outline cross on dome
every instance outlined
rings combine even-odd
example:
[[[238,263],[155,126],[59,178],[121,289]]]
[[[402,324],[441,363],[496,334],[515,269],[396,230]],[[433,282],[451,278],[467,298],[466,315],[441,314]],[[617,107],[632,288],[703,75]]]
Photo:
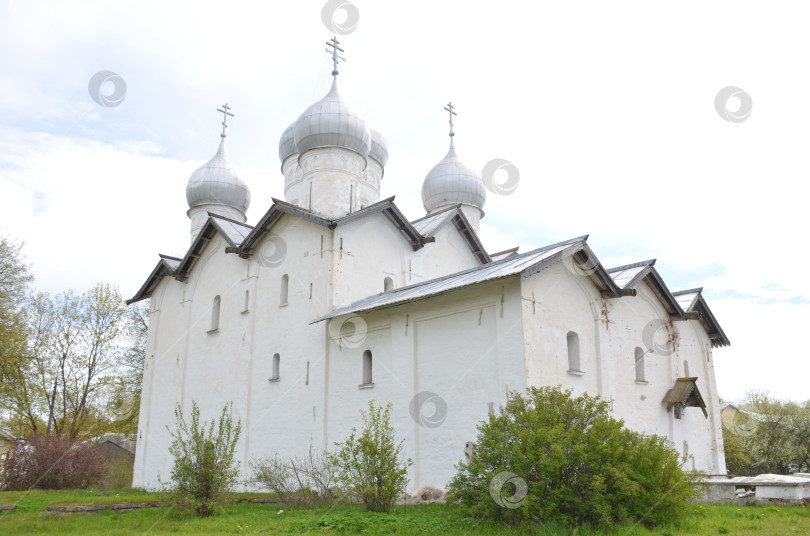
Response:
[[[453,107],[452,102],[448,102],[447,106],[443,109],[449,112],[449,118],[450,130],[449,135],[451,138],[454,136],[453,127],[453,116],[458,114],[457,113],[453,111],[454,105]]]
[[[337,39],[335,35],[331,40],[326,42],[326,46],[332,47],[331,52],[328,48],[324,50],[332,55],[333,64],[333,68],[332,75],[336,77],[339,73],[337,69],[337,65],[339,60],[346,62],[345,57],[338,55],[337,51],[344,52],[346,51],[338,46],[340,42]]]
[[[222,121],[223,129],[221,135],[222,139],[226,137],[227,120],[227,116],[234,117],[234,114],[229,112],[230,108],[226,102],[222,108],[218,108],[217,111],[223,113],[223,123]]]

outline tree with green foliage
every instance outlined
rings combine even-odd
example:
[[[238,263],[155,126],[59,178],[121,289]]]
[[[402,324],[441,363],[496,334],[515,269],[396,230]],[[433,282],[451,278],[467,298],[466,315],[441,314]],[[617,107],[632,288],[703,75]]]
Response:
[[[575,397],[557,387],[530,387],[524,396],[516,392],[510,393],[506,406],[478,426],[479,433],[472,458],[459,464],[457,473],[449,484],[448,502],[461,502],[473,516],[498,520],[509,525],[538,526],[549,521],[566,526],[588,524],[604,528],[624,523],[637,522],[652,526],[672,521],[681,516],[687,502],[699,494],[693,482],[697,474],[682,471],[679,455],[665,438],[640,434],[624,427],[624,422],[611,417],[608,402],[585,394]]]
[[[0,410],[8,408],[11,404],[10,399],[15,388],[23,381],[26,362],[27,339],[25,306],[29,300],[30,288],[33,278],[29,268],[25,263],[21,245],[4,236],[0,236]]]
[[[724,423],[722,428],[726,466],[730,473],[735,474],[739,468],[743,468],[751,464],[751,460],[747,453],[744,443],[738,434],[733,428],[728,426]]]
[[[196,402],[192,402],[191,419],[190,424],[185,418],[179,403],[175,410],[176,424],[177,428],[173,431],[167,427],[173,438],[169,451],[174,458],[174,464],[171,476],[171,483],[166,491],[170,501],[177,506],[192,508],[199,517],[206,517],[212,515],[217,507],[225,501],[238,482],[239,473],[238,464],[235,458],[235,448],[241,434],[241,421],[234,422],[232,415],[232,403],[227,404],[223,409],[218,421],[212,419],[210,423],[200,422],[200,410]]]
[[[360,434],[354,427],[345,441],[335,444],[338,450],[332,457],[333,463],[337,468],[337,480],[354,498],[362,503],[367,511],[388,513],[397,497],[403,494],[408,481],[407,472],[413,460],[404,458],[403,449],[404,439],[397,443],[390,416],[392,405],[376,406],[371,400],[367,411],[361,410],[363,425]]]
[[[37,295],[27,309],[28,342],[26,363],[20,369],[20,378],[8,395],[6,408],[25,422],[29,432],[66,434],[71,438],[90,437],[109,430],[104,425],[103,395],[118,376],[123,351],[125,308],[123,300],[117,289],[105,284],[99,284],[83,294],[67,291],[52,298],[44,294]]]
[[[752,465],[769,466],[773,468],[769,472],[777,471],[783,473],[794,471],[810,471],[810,400],[800,403],[775,399],[766,392],[752,391],[747,394],[741,410],[750,415],[750,424],[741,436],[741,440],[751,459]]]

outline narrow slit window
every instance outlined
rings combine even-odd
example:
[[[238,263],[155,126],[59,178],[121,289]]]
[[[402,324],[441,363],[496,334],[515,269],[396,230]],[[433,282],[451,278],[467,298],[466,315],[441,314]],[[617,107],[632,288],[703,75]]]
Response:
[[[581,371],[579,338],[577,333],[573,332],[568,332],[567,337],[567,344],[569,368],[570,371],[579,372]]]
[[[280,379],[280,356],[277,352],[273,357],[272,364],[272,371],[270,379],[271,381]]]
[[[684,368],[683,369],[684,373],[684,377],[688,377],[690,376],[689,371],[689,365],[687,360],[684,360],[683,364]]]
[[[221,298],[218,294],[213,301],[212,308],[211,325],[210,330],[213,331],[219,329],[220,310],[221,302]]]
[[[372,370],[373,360],[371,351],[367,350],[363,353],[363,378],[362,385],[368,385],[372,384]]]
[[[247,312],[249,309],[249,290],[245,290],[244,299],[244,305],[243,312]]]
[[[281,279],[280,305],[287,305],[288,303],[289,278],[288,274],[284,274]]]
[[[388,292],[392,290],[393,290],[393,279],[390,277],[385,277],[384,282],[384,292]]]
[[[643,349],[639,347],[635,347],[635,377],[636,381],[642,382],[646,382],[645,373],[645,353]]]

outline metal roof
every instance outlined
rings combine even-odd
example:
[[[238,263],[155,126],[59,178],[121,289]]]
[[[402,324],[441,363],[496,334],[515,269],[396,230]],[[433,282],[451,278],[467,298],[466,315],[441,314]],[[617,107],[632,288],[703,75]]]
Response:
[[[175,271],[174,277],[181,281],[185,281],[194,265],[207,245],[218,232],[227,242],[226,252],[234,252],[253,228],[247,225],[209,212],[209,218],[203,226],[184,257]]]
[[[467,243],[473,253],[482,265],[491,262],[491,258],[487,253],[480,239],[461,209],[461,204],[456,204],[410,223],[419,233],[425,237],[426,242],[431,241],[435,238],[435,234],[445,225],[452,222],[462,237]]]
[[[409,243],[414,250],[420,249],[427,241],[406,218],[394,203],[393,196],[335,220],[325,218],[295,205],[273,198],[273,204],[244,240],[239,248],[240,257],[247,258],[252,254],[252,250],[264,234],[270,230],[283,214],[287,214],[302,218],[322,226],[332,229],[340,225],[381,212],[391,221]]]
[[[126,301],[127,305],[146,299],[150,297],[162,277],[167,276],[173,276],[182,261],[181,259],[160,254],[160,260],[145,282],[132,298]]]
[[[691,289],[693,290],[682,291],[674,293],[677,301],[684,311],[691,311],[696,304],[697,298],[700,294],[701,289]]]
[[[212,222],[226,239],[232,247],[240,246],[244,240],[254,228],[252,226],[234,221],[224,217],[211,213],[208,214],[213,218]]]
[[[652,259],[631,264],[608,269],[607,271],[616,284],[621,288],[635,288],[636,284],[648,273],[650,268],[654,265],[656,259]]]
[[[510,276],[519,275],[528,276],[538,272],[568,256],[572,256],[584,250],[588,256],[593,254],[586,244],[587,235],[549,246],[456,273],[368,297],[336,310],[313,321],[312,323],[347,314],[380,309],[443,294],[451,290]],[[604,277],[596,276],[607,286],[613,285],[611,290],[618,296],[618,289],[605,273]]]
[[[456,213],[455,212],[460,205],[455,205],[413,221],[411,223],[419,233],[426,237],[433,237],[444,224],[451,220]]]
[[[490,253],[490,257],[493,261],[500,260],[517,255],[519,247],[520,246],[501,251],[500,252]]]
[[[684,302],[691,300],[691,304],[688,307],[687,312],[695,314],[702,324],[710,339],[712,347],[721,347],[730,345],[730,341],[719,324],[702,295],[702,288],[697,288],[672,293],[675,298]]]

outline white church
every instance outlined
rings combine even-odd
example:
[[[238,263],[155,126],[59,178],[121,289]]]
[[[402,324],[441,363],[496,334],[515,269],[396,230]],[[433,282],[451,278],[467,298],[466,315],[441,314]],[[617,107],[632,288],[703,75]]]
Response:
[[[225,104],[222,139],[215,156],[191,175],[186,189],[192,241],[183,259],[163,255],[130,303],[151,298],[149,326],[133,485],[153,490],[169,478],[173,461],[168,451],[177,403],[187,412],[196,400],[205,419],[215,418],[229,401],[244,426],[237,453],[243,477],[249,475],[249,460],[277,453],[284,457],[300,455],[311,446],[327,450],[361,422],[360,412],[372,400],[393,405],[392,419],[398,436],[405,439],[405,455],[412,458],[409,491],[429,484],[444,489],[455,472],[455,464],[470,454],[478,423],[505,403],[508,392],[535,386],[553,385],[610,399],[614,414],[638,431],[666,436],[683,455],[684,466],[720,475],[726,472],[712,351],[730,343],[698,289],[670,291],[650,260],[617,267],[603,267],[582,236],[527,252],[487,252],[478,235],[487,192],[480,174],[464,165],[455,151],[451,119],[449,152],[426,175],[421,189],[425,215],[411,221],[390,198],[380,200],[380,187],[388,157],[387,143],[338,91],[338,41],[333,39],[334,82],[328,94],[305,110],[281,135],[279,153],[284,181],[284,201],[274,199],[262,218],[251,226],[245,221],[251,193],[227,154],[225,129],[229,112]]]

